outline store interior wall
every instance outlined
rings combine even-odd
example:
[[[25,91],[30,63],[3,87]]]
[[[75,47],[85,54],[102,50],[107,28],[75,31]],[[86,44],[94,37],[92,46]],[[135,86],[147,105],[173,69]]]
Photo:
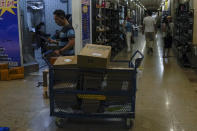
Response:
[[[29,63],[35,62],[34,57],[34,53],[32,47],[32,35],[30,31],[29,30],[28,26],[27,13],[26,14],[27,10],[27,4],[25,0],[20,0],[19,2],[20,20],[21,24],[20,22],[21,27],[20,31],[21,35],[22,46],[23,62],[24,64]]]
[[[193,4],[194,8],[193,6],[194,10],[194,21],[193,34],[193,44],[197,46],[197,36],[196,38],[197,34],[197,0],[193,0]]]
[[[72,3],[72,21],[73,27],[75,31],[75,54],[78,54],[82,48],[82,15],[81,11],[82,13],[81,8],[81,0],[73,0]]]
[[[56,25],[56,24],[53,18],[53,12],[57,9],[61,9],[65,11],[65,13],[69,13],[70,15],[72,12],[72,8],[71,1],[73,0],[69,0],[67,4],[67,2],[64,2],[64,3],[59,0],[54,1],[50,0],[43,0],[45,8],[44,13],[45,11],[45,20],[47,21],[44,21],[46,25],[46,33],[55,33],[56,28],[57,29],[60,29],[60,27]],[[23,16],[24,18],[23,22],[24,26],[23,27],[29,28],[27,27],[28,25],[28,21],[27,16],[28,18],[26,11],[27,13],[26,4],[26,0],[20,0],[20,5],[21,15],[25,15]],[[35,1],[37,0],[33,0],[31,1]],[[69,6],[67,5],[68,3],[69,5]],[[66,8],[69,7],[68,9]]]

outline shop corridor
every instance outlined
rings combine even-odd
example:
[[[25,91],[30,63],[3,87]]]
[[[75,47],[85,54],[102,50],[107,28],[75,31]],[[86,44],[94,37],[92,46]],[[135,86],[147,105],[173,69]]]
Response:
[[[147,55],[145,45],[144,35],[139,34],[139,37],[135,39],[135,43],[132,50],[134,51],[138,49],[144,53],[145,57],[138,74],[138,86],[136,102],[136,117],[134,126],[130,131],[197,131],[197,101],[197,73],[190,69],[183,69],[178,65],[175,57],[171,53],[171,57],[163,59],[162,56],[162,42],[160,33],[156,37],[156,42],[153,55]],[[11,131],[128,131],[124,128],[124,124],[117,120],[113,120],[113,122],[109,122],[108,120],[101,120],[81,119],[68,121],[65,125],[63,129],[58,129],[55,125],[55,119],[49,116],[49,103],[47,99],[43,99],[42,94],[42,87],[36,87],[38,81],[42,81],[42,73],[36,72],[38,73],[33,73],[25,78],[25,80],[19,80],[7,82],[0,82],[0,126],[6,126],[11,128]],[[127,53],[125,48],[115,59],[128,60],[132,53]],[[117,66],[127,66],[121,63]]]
[[[173,57],[173,53],[168,59],[162,59],[162,46],[161,35],[158,34],[156,37],[157,41],[155,47],[153,56],[146,55],[143,66],[143,71],[138,81],[137,104],[136,110],[137,114],[136,116],[135,131],[196,131],[197,127],[196,123],[197,119],[196,117],[197,113],[196,109],[197,107],[196,98],[197,100],[197,77],[196,73],[192,70],[185,69],[181,68],[177,63],[176,57]]]

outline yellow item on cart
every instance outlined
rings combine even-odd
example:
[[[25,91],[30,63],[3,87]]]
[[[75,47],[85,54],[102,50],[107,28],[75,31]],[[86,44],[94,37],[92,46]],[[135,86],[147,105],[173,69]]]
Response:
[[[102,95],[98,95],[86,94],[78,94],[78,96],[77,94],[78,98],[82,99],[86,99],[99,100],[106,100],[106,96]]]

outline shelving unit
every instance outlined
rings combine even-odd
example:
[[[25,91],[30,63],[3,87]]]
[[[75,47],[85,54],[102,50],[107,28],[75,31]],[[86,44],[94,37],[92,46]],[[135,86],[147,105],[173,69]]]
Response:
[[[195,58],[197,59],[196,53],[194,52],[193,37],[193,31],[194,15],[193,10],[189,9],[189,3],[186,2],[185,4],[180,4],[176,11],[175,23],[174,41],[173,49],[176,55],[181,66],[186,67],[197,67],[197,63],[195,59]]]
[[[99,1],[101,0],[94,0],[96,1],[92,1],[92,27],[93,33],[92,35],[94,44],[98,44],[112,46],[112,57],[116,55],[119,52],[125,47],[126,47],[126,43],[124,38],[124,34],[121,30],[120,19],[121,19],[120,15],[120,11],[122,11],[119,7],[118,3],[113,1],[106,0],[102,0],[103,3],[104,1],[104,4],[100,4]]]

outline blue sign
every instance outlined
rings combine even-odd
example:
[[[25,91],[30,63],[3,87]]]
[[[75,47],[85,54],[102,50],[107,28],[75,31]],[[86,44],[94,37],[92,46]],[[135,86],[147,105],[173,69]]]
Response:
[[[82,36],[83,46],[88,43],[90,43],[90,0],[82,0]]]
[[[20,50],[19,35],[18,27],[17,8],[17,0],[0,0],[0,62],[9,62],[9,65],[12,66],[20,66],[21,64]]]
[[[0,127],[0,131],[9,131],[11,130],[7,127]]]

